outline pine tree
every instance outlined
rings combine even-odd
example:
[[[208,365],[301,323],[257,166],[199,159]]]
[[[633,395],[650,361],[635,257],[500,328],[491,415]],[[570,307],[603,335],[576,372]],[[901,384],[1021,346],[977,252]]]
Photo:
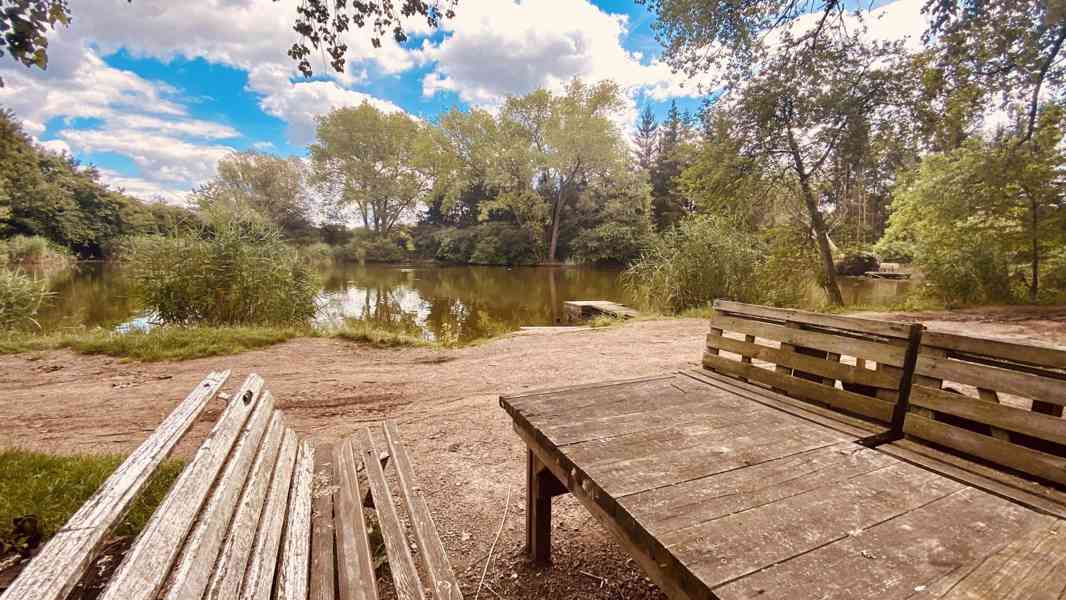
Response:
[[[654,166],[657,155],[658,137],[658,124],[650,106],[645,106],[639,121],[635,138],[635,142],[638,148],[637,153],[638,162],[643,170],[650,172]]]
[[[673,226],[684,214],[683,200],[676,190],[676,181],[684,167],[680,159],[678,151],[689,135],[685,117],[679,110],[673,101],[658,136],[658,150],[651,173],[653,201],[653,216],[656,224],[660,230]]]

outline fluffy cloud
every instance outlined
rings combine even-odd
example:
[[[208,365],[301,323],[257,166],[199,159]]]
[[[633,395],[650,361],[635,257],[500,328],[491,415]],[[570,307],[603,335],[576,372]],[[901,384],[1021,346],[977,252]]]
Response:
[[[521,95],[541,87],[557,89],[575,76],[591,81],[613,79],[632,94],[643,92],[657,98],[700,95],[699,85],[671,72],[668,66],[658,61],[644,62],[640,54],[627,51],[622,44],[628,30],[627,16],[604,12],[587,0],[523,0],[516,2],[500,2],[492,0],[470,0],[462,2],[456,18],[445,25],[450,34],[438,44],[424,43],[420,60],[434,65],[434,70],[423,79],[423,93],[429,97],[441,90],[456,91],[463,100],[476,104],[498,104],[506,95]]]

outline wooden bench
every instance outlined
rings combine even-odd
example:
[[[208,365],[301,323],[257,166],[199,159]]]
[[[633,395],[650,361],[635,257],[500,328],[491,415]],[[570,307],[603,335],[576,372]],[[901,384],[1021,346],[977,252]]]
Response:
[[[101,600],[275,599],[282,600],[377,598],[376,581],[357,472],[364,468],[381,529],[398,598],[426,598],[379,456],[386,447],[396,470],[396,481],[432,586],[430,598],[461,599],[461,594],[427,507],[415,483],[411,466],[393,423],[376,427],[377,442],[368,428],[360,433],[360,440],[339,443],[333,453],[318,452],[289,428],[260,376],[250,375],[227,403],[217,423],[172,486],[103,589]],[[113,474],[28,565],[0,600],[63,600],[82,579],[106,537],[157,468],[220,390],[230,373],[211,373]]]

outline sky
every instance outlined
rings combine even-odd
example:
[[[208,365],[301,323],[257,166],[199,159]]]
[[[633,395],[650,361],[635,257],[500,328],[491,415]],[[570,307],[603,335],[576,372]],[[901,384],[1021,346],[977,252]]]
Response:
[[[623,87],[628,103],[614,118],[624,129],[632,127],[640,110],[649,105],[660,118],[672,102],[695,113],[714,81],[692,81],[664,64],[652,27],[654,16],[634,0],[459,0],[456,17],[434,32],[422,21],[409,22],[410,40],[401,46],[386,38],[379,49],[372,48],[367,32],[351,32],[346,72],[331,73],[321,60],[312,62],[317,74],[311,81],[300,76],[286,52],[297,36],[291,29],[298,0],[71,0],[72,24],[50,35],[48,70],[27,69],[6,57],[0,58],[0,107],[12,109],[30,135],[50,149],[68,152],[86,164],[96,165],[106,182],[137,197],[184,204],[189,191],[213,177],[218,161],[233,151],[254,150],[303,157],[314,138],[315,118],[336,108],[368,102],[386,111],[402,111],[429,122],[454,107],[496,108],[508,95],[521,95],[541,87],[558,89],[574,76],[590,81],[613,79]],[[885,37],[917,39],[924,28],[920,0],[880,1],[872,23]]]

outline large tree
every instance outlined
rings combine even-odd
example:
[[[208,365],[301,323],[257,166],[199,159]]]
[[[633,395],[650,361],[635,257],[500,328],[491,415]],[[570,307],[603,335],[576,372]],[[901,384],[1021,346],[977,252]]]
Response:
[[[425,201],[433,188],[433,166],[430,157],[430,138],[426,125],[401,112],[386,113],[365,102],[358,107],[340,108],[318,119],[317,140],[310,147],[313,179],[338,206],[354,208],[365,228],[380,234],[388,234],[405,218],[412,216],[420,203]]]
[[[289,239],[298,239],[307,235],[313,227],[313,203],[306,187],[306,170],[302,161],[296,157],[285,158],[253,151],[246,151],[229,155],[218,163],[217,176],[194,192],[194,199],[201,208],[223,207],[229,209],[251,209],[276,225]]]

